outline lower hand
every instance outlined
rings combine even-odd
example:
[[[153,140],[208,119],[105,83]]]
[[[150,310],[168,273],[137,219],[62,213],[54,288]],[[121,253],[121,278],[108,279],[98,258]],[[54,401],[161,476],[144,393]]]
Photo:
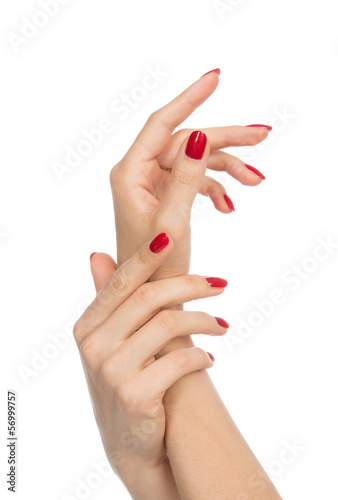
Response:
[[[157,468],[167,459],[164,439],[165,425],[165,414],[162,402],[165,391],[186,374],[211,367],[214,363],[205,351],[196,347],[175,350],[156,360],[156,354],[172,339],[193,334],[203,334],[223,335],[227,331],[220,320],[205,313],[168,310],[164,308],[189,301],[221,294],[227,282],[199,276],[182,276],[146,283],[148,279],[166,260],[173,251],[173,240],[164,234],[156,237],[152,243],[147,242],[123,265],[116,270],[116,265],[107,254],[96,254],[92,260],[92,267],[100,267],[100,261],[108,262],[113,272],[106,284],[96,282],[97,289],[101,288],[96,297],[76,323],[74,329],[74,336],[78,346],[86,377],[96,420],[99,428],[104,448],[111,466],[127,486],[133,475],[131,471]]]

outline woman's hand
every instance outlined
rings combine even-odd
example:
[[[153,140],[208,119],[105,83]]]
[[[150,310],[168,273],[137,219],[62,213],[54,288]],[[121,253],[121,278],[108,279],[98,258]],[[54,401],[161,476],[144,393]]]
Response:
[[[221,184],[205,175],[206,169],[225,171],[245,185],[258,185],[264,177],[260,172],[245,164],[241,160],[222,151],[225,147],[255,145],[265,139],[271,127],[263,125],[220,127],[202,129],[200,134],[195,133],[189,142],[194,143],[207,139],[203,155],[198,159],[198,155],[192,158],[189,154],[188,140],[194,130],[182,129],[173,134],[174,130],[200,105],[213,93],[218,84],[218,71],[213,71],[203,76],[167,105],[152,114],[124,158],[112,169],[110,177],[114,203],[117,244],[117,261],[119,265],[128,259],[150,235],[162,230],[171,234],[175,243],[175,248],[172,254],[152,279],[188,273],[190,258],[190,213],[197,192],[210,197],[218,211],[229,214],[233,209],[233,205]]]
[[[75,325],[74,334],[85,372],[95,416],[108,459],[112,467],[135,498],[176,498],[176,488],[172,477],[164,440],[165,416],[162,400],[166,390],[186,374],[211,367],[213,362],[208,353],[197,347],[174,350],[159,359],[154,357],[173,338],[199,333],[218,335],[226,334],[226,323],[205,313],[168,310],[164,308],[189,301],[221,294],[227,284],[225,280],[195,276],[182,276],[146,283],[148,279],[165,261],[173,251],[173,240],[163,233],[146,243],[123,265],[117,271],[114,261],[105,254],[96,254],[92,259],[92,267],[101,268],[100,261],[112,269],[112,275],[104,285],[97,272],[96,288],[103,287]],[[165,480],[156,482],[156,470],[165,467]],[[164,483],[170,490],[167,497],[160,490]],[[149,495],[149,479],[153,484]]]

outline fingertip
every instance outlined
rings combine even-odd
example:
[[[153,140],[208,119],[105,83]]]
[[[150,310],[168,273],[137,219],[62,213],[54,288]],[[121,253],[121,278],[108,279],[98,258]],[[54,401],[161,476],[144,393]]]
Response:
[[[168,234],[164,232],[158,234],[152,240],[149,245],[149,248],[152,253],[158,254],[168,246],[170,242],[170,238]]]
[[[186,146],[185,153],[188,157],[196,160],[200,160],[203,158],[207,143],[207,137],[204,132],[199,130],[194,130],[190,135]]]
[[[97,292],[101,289],[108,280],[112,274],[116,271],[117,265],[113,258],[108,254],[101,252],[95,252],[91,255],[90,264],[91,272],[94,282],[95,288]]]
[[[224,194],[223,197],[225,202],[227,206],[230,211],[229,213],[234,212],[235,212],[235,208],[233,202],[230,197],[226,194]]]
[[[212,367],[215,361],[215,358],[212,353],[208,352],[206,352],[209,358],[209,359],[212,363],[213,364],[211,365]]]
[[[267,179],[266,178],[259,170],[252,166],[247,164],[244,164],[246,168],[258,177],[259,179],[263,180]]]
[[[216,68],[216,69],[211,70],[202,75],[202,77],[201,78],[212,73],[217,74],[215,75],[219,76],[221,72],[220,68]]]

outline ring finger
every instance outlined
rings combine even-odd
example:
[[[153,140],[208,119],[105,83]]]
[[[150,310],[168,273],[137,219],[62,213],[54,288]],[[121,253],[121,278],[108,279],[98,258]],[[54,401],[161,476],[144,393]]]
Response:
[[[119,354],[122,358],[122,364],[128,370],[140,368],[144,368],[155,355],[173,339],[177,337],[190,335],[201,334],[215,335],[219,336],[225,334],[229,326],[227,322],[221,318],[215,317],[203,312],[192,312],[172,310],[165,309],[156,314],[153,318],[122,344],[119,350]],[[107,347],[112,345],[111,339],[106,337],[107,348],[104,354],[108,357],[112,354],[112,350]]]

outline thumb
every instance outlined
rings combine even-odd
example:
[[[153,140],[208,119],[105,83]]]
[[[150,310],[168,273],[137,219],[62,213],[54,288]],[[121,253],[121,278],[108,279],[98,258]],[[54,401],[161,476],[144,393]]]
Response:
[[[210,148],[205,134],[201,131],[196,130],[187,138],[183,142],[179,150],[173,165],[167,189],[158,211],[163,216],[165,220],[181,220],[182,216],[190,216],[190,212],[197,193],[198,193],[206,172]]]
[[[90,259],[91,272],[92,274],[96,291],[98,293],[111,276],[117,269],[117,265],[111,256],[107,254],[102,252],[98,253],[94,252],[96,253],[91,254]]]

